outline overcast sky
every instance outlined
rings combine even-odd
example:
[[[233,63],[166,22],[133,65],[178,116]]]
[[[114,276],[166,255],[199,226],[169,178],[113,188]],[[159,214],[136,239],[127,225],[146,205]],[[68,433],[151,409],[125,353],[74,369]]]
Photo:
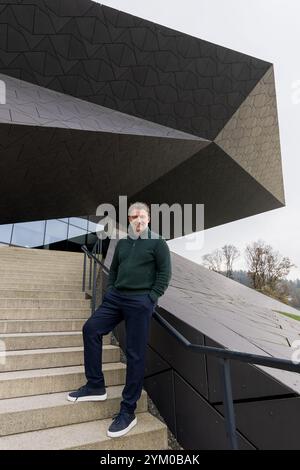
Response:
[[[202,255],[226,244],[235,244],[243,254],[245,246],[253,241],[261,239],[270,244],[284,256],[288,256],[297,267],[292,269],[289,279],[300,277],[300,219],[299,215],[300,187],[299,177],[300,173],[299,145],[300,135],[300,62],[299,57],[300,35],[300,0],[188,0],[184,1],[174,0],[108,0],[98,2],[192,35],[274,63],[279,120],[286,207],[267,212],[207,230],[204,234],[204,243],[199,242],[199,249],[187,250],[186,237],[168,242],[172,250],[195,261],[201,262]],[[245,268],[243,257],[235,265],[235,269]]]

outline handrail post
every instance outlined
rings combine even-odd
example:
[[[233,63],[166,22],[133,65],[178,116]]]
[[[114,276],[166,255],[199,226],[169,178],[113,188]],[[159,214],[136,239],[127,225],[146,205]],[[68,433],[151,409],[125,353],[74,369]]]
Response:
[[[96,275],[96,261],[94,258],[93,263],[93,283],[92,300],[92,314],[93,314],[95,310],[96,296],[96,280],[97,282]]]
[[[233,401],[232,386],[230,372],[230,367],[229,360],[224,358],[220,358],[221,370],[223,388],[223,392],[224,400],[223,399],[224,407],[224,411],[225,423],[227,435],[231,449],[238,450],[238,446],[236,429],[235,416]]]
[[[104,263],[99,260],[100,253],[97,255],[98,248],[101,247],[101,242],[99,239],[94,245],[92,252],[90,252],[84,244],[81,248],[85,254],[84,263],[85,261],[84,270],[83,289],[84,291],[86,287],[86,282],[85,280],[87,271],[86,262],[86,257],[90,260],[89,276],[89,289],[91,292],[91,315],[95,311],[96,305],[96,298],[97,276],[97,265],[99,264],[105,271],[109,272],[109,270],[105,267]],[[93,262],[93,267],[92,265]]]
[[[84,255],[83,272],[83,276],[82,289],[83,293],[85,291],[86,275],[86,260],[87,256],[85,252],[84,251]]]
[[[92,270],[92,258],[89,258],[90,262],[89,273],[89,290],[91,290],[91,286]]]

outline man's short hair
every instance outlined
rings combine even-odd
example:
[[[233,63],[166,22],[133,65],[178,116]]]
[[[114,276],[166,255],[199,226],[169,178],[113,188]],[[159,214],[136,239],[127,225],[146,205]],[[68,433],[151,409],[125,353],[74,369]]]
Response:
[[[147,212],[149,217],[150,217],[150,207],[145,202],[141,202],[137,201],[131,204],[130,205],[128,209],[128,215],[130,215],[130,213],[134,208],[137,209],[142,210],[142,209],[146,211]]]

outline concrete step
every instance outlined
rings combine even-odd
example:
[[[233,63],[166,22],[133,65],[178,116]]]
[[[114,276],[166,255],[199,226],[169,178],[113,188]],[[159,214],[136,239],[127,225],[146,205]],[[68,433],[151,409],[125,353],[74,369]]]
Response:
[[[29,264],[38,265],[42,265],[47,264],[52,265],[56,264],[59,266],[83,266],[83,262],[84,258],[76,259],[77,260],[69,259],[60,259],[48,257],[47,258],[41,257],[43,258],[38,258],[35,256],[30,258],[22,255],[14,256],[10,255],[3,255],[0,249],[0,263],[9,263],[13,262],[17,264],[23,265],[24,263]]]
[[[79,269],[83,268],[84,262],[84,258],[76,261],[61,260],[53,258],[54,259],[40,259],[20,257],[19,258],[13,257],[5,257],[1,256],[1,249],[0,252],[0,267],[8,268],[11,267],[29,268],[32,267],[53,267],[57,266],[58,268],[65,269],[65,268],[70,269]]]
[[[56,347],[54,348],[50,348],[27,350],[22,350],[6,351],[4,357],[1,357],[0,366],[0,372],[47,368],[52,367],[58,367],[84,365],[83,347]],[[119,346],[109,345],[103,345],[102,356],[102,362],[104,363],[120,361],[120,350]]]
[[[42,369],[35,369],[18,371],[4,372],[0,372],[0,399],[29,396],[33,395],[54,393],[64,391],[75,390],[86,383],[86,379],[83,366],[68,366],[64,367],[57,367]],[[115,385],[120,385],[125,383],[126,371],[126,364],[119,362],[112,363],[103,363],[102,368],[106,386]]]
[[[65,252],[61,251],[60,255],[51,250],[52,251],[42,250],[29,250],[21,252],[14,252],[7,250],[5,251],[1,245],[0,248],[0,259],[5,258],[35,259],[37,262],[38,260],[42,261],[42,260],[51,262],[54,259],[63,262],[78,262],[83,259],[85,253],[81,252]]]
[[[69,298],[61,299],[55,299],[55,294],[54,292],[52,298],[32,298],[0,298],[0,309],[7,308],[70,308],[88,308],[91,304],[91,299],[77,299],[73,300],[71,296]]]
[[[37,269],[35,270],[42,269],[53,269],[57,268],[59,270],[75,271],[83,269],[83,262],[78,262],[74,264],[67,263],[45,262],[46,263],[41,262],[21,260],[20,261],[10,260],[4,260],[0,256],[0,270],[10,270],[14,269],[18,270]]]
[[[27,449],[38,450],[76,450],[111,450],[124,449],[136,450],[140,449],[147,450],[159,450],[168,448],[167,437],[167,428],[165,424],[149,413],[137,413],[137,425],[132,428],[126,435],[118,438],[111,438],[106,435],[107,429],[112,422],[111,418],[76,424],[12,435],[1,438],[0,445],[0,450],[23,450]]]
[[[10,267],[18,268],[37,268],[50,267],[61,269],[79,269],[83,267],[83,259],[75,262],[65,261],[61,261],[53,259],[45,260],[33,260],[21,258],[20,259],[12,258],[6,258],[2,257],[0,251],[0,268],[12,268]]]
[[[41,349],[58,348],[79,347],[83,347],[83,342],[82,331],[78,331],[70,332],[66,331],[64,332],[26,333],[12,333],[0,334],[0,339],[5,345],[5,351],[15,351]]]
[[[48,269],[53,269],[56,267],[63,270],[79,270],[83,269],[84,261],[83,259],[74,263],[71,263],[67,261],[61,261],[57,260],[45,261],[41,260],[41,261],[27,259],[16,259],[12,258],[10,259],[6,259],[0,256],[0,268],[5,270],[6,269],[40,269],[44,268]],[[89,266],[90,262],[86,264]]]
[[[16,334],[50,332],[65,332],[63,331],[75,332],[82,331],[83,324],[85,323],[86,319],[57,319],[53,320],[0,320],[0,334],[7,334],[5,333]]]
[[[34,319],[36,320],[41,319],[45,320],[58,318],[59,319],[87,319],[91,314],[90,308],[43,308],[39,307],[33,308],[27,308],[0,308],[0,319],[5,320],[29,320]]]
[[[38,272],[32,273],[26,272],[18,273],[12,272],[0,276],[0,279],[5,279],[11,282],[16,282],[22,280],[29,282],[35,283],[41,280],[47,281],[54,280],[57,282],[65,282],[63,281],[71,282],[75,281],[82,282],[82,273],[71,274],[55,273],[43,272],[45,273]]]
[[[0,279],[14,277],[25,276],[38,277],[40,274],[44,278],[48,276],[52,277],[54,274],[60,277],[64,277],[77,278],[82,279],[83,271],[79,268],[74,270],[62,269],[57,269],[54,267],[44,269],[42,268],[35,269],[33,268],[25,268],[25,267],[17,269],[11,267],[6,269],[0,268]]]
[[[58,281],[54,279],[50,280],[40,280],[34,283],[29,280],[24,280],[20,278],[13,280],[5,279],[1,279],[1,288],[5,289],[34,290],[47,290],[56,291],[56,290],[60,291],[64,290],[69,291],[81,291],[82,287],[82,281],[66,281],[62,283],[56,282]]]
[[[72,291],[71,293],[65,290],[59,291],[61,290],[54,290],[56,291],[51,290],[31,289],[17,289],[13,288],[7,289],[0,288],[0,299],[10,298],[31,299],[29,298],[35,299],[40,298],[45,299],[49,298],[62,299],[74,299],[85,300],[86,298],[85,292],[79,291]]]
[[[83,262],[82,264],[72,265],[62,264],[58,264],[54,262],[50,263],[37,263],[33,261],[25,263],[26,262],[20,262],[16,263],[13,261],[4,261],[0,257],[0,272],[4,271],[36,271],[34,272],[43,271],[48,271],[46,270],[56,271],[54,270],[60,271],[73,272],[82,271],[83,267]]]
[[[83,252],[75,252],[55,250],[38,249],[30,248],[18,247],[14,247],[10,246],[10,247],[0,245],[0,256],[6,254],[16,256],[23,256],[38,257],[45,257],[69,259],[78,259],[83,257]]]
[[[67,394],[71,391],[14,398],[0,400],[0,436],[29,432],[31,431],[56,427],[108,418],[119,411],[120,403],[122,399],[122,392],[124,385],[106,387],[107,400],[100,402],[82,402],[74,403],[67,400]],[[143,389],[141,396],[137,403],[136,413],[147,412],[147,393]]]
[[[47,260],[39,260],[27,258],[21,257],[23,258],[8,257],[6,258],[2,256],[0,251],[0,268],[34,268],[36,267],[41,268],[46,267],[52,268],[56,267],[60,269],[69,269],[74,270],[83,268],[84,263],[84,259],[79,260],[75,262],[71,262],[67,260],[66,261],[62,260],[51,259]]]
[[[81,263],[83,264],[84,257],[84,253],[59,252],[59,254],[52,252],[32,250],[26,252],[5,251],[0,245],[0,261],[7,262],[13,261],[21,263],[21,262],[46,263],[52,263],[56,262],[59,264],[64,264],[77,265]]]
[[[37,349],[63,347],[83,346],[82,329],[75,331],[38,332],[18,333],[0,333],[0,340],[5,342],[5,350],[18,350]],[[103,344],[110,344],[111,338],[111,333],[103,336]]]

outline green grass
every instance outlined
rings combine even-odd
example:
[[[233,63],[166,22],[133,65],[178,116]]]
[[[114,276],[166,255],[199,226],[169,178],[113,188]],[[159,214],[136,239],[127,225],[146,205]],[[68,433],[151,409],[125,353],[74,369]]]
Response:
[[[299,316],[294,314],[291,314],[286,312],[275,310],[274,311],[276,312],[291,318],[295,320],[300,321],[300,313],[299,311]]]

